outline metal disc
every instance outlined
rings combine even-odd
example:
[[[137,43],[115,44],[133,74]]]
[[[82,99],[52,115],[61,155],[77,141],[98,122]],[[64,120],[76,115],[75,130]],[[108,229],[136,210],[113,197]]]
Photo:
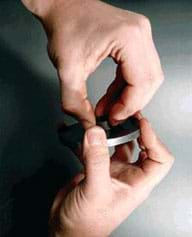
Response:
[[[107,138],[107,143],[109,147],[111,147],[126,143],[131,141],[139,137],[140,133],[139,126],[139,122],[135,117],[131,117],[126,120],[122,123],[116,126],[112,127],[108,122],[107,118],[105,117],[101,117],[97,119],[97,125],[102,127],[105,130]],[[75,123],[75,124],[65,127],[59,129],[58,132],[60,140],[61,141],[63,145],[70,147],[71,149],[75,149],[76,148],[82,143],[85,131],[81,124],[79,123]]]

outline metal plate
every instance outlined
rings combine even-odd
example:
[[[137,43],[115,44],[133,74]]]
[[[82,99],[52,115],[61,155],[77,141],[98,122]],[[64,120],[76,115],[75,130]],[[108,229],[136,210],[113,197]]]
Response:
[[[107,138],[107,143],[109,147],[111,147],[126,143],[131,141],[139,137],[140,133],[139,126],[139,122],[135,117],[131,117],[126,120],[122,123],[116,126],[112,127],[108,122],[106,117],[101,117],[97,119],[97,125],[102,127],[105,130]],[[68,126],[63,127],[58,130],[59,137],[62,144],[71,148],[71,149],[75,149],[82,143],[85,131],[81,124],[79,123],[75,123],[75,124]]]

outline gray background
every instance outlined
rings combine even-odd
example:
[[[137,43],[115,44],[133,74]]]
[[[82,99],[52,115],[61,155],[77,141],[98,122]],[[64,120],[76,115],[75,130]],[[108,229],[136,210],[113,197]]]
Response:
[[[55,71],[48,59],[46,51],[46,38],[39,22],[23,7],[19,1],[1,0],[0,5],[0,236],[47,236],[47,218],[50,205],[59,187],[69,180],[79,169],[79,164],[68,149],[61,146],[58,140],[56,130],[58,123],[63,121],[64,117],[69,123],[70,119],[62,114],[59,103],[59,86]],[[166,81],[145,110],[144,113],[152,123],[160,137],[176,157],[176,162],[168,177],[158,186],[147,201],[132,214],[112,235],[120,237],[174,237],[187,237],[192,235],[192,153],[191,149],[192,143],[192,42],[192,1],[159,1],[141,0],[139,1],[107,1],[117,6],[142,13],[149,17],[152,23],[155,42],[160,54],[165,74]],[[106,60],[92,76],[88,83],[90,98],[94,104],[104,92],[108,84],[113,80],[115,67],[111,60]]]

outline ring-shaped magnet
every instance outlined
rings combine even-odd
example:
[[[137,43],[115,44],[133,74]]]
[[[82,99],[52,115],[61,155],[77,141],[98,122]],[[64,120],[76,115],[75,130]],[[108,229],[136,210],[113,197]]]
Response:
[[[116,126],[112,126],[109,124],[106,116],[102,116],[102,117],[97,118],[97,126],[101,126],[105,131],[106,132],[107,140],[108,147],[112,147],[126,143],[134,140],[138,138],[140,134],[139,123],[138,119],[134,117],[130,117],[122,123]],[[65,126],[59,129],[58,132],[60,140],[63,145],[67,146],[72,149],[76,149],[77,148],[82,144],[85,131],[81,124],[80,123],[76,123],[74,124],[69,126]]]

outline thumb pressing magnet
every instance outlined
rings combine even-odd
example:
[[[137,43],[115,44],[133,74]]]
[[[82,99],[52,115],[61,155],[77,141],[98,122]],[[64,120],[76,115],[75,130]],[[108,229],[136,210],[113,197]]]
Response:
[[[139,137],[140,133],[139,125],[139,121],[135,117],[131,117],[126,120],[122,123],[116,126],[111,126],[108,121],[106,116],[104,116],[97,118],[96,124],[104,129],[106,133],[108,147],[112,147],[126,143],[131,141]],[[81,123],[75,123],[75,124],[68,126],[63,127],[58,130],[59,137],[62,144],[72,149],[75,149],[79,147],[83,141],[83,139],[85,131]]]

